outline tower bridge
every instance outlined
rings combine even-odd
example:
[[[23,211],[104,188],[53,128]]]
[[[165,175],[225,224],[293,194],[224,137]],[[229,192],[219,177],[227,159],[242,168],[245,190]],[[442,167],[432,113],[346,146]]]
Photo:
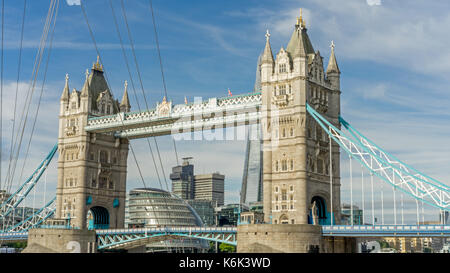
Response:
[[[221,128],[260,123],[262,128],[263,150],[263,182],[265,223],[278,224],[311,224],[313,220],[310,214],[313,201],[319,207],[321,223],[338,223],[340,203],[339,145],[330,142],[307,113],[307,100],[335,126],[339,126],[340,102],[340,72],[336,61],[333,44],[326,72],[319,51],[314,51],[303,20],[298,18],[286,50],[282,47],[277,55],[273,57],[268,30],[260,65],[261,77],[261,88],[258,92],[222,98],[211,98],[206,101],[197,100],[192,103],[174,105],[165,98],[153,109],[131,112],[126,83],[121,103],[113,98],[103,74],[103,67],[98,60],[86,74],[86,79],[81,91],[74,89],[69,93],[69,81],[67,76],[61,99],[58,147],[58,181],[55,218],[70,217],[73,225],[79,228],[85,227],[87,214],[90,210],[97,225],[107,225],[111,228],[122,228],[123,222],[128,146],[131,139],[174,134],[203,130],[216,130]],[[330,186],[331,176],[333,180],[332,190]],[[334,192],[333,201],[329,190]],[[329,165],[330,157],[334,166]]]
[[[301,15],[297,20],[286,48],[282,47],[274,57],[270,42],[270,35],[267,30],[264,49],[258,64],[257,85],[260,89],[250,93],[219,98],[195,99],[193,103],[174,104],[165,97],[152,109],[131,111],[126,81],[121,102],[114,98],[105,79],[103,67],[98,58],[86,75],[82,90],[70,89],[67,74],[60,102],[58,143],[51,156],[46,159],[20,190],[0,206],[0,217],[6,217],[37,182],[58,149],[58,180],[55,201],[50,203],[35,217],[0,234],[0,239],[20,240],[29,237],[27,232],[38,232],[29,228],[42,226],[54,214],[52,221],[71,221],[66,227],[73,236],[85,236],[78,232],[94,229],[86,248],[91,250],[91,243],[96,242],[98,248],[114,248],[139,244],[157,238],[188,237],[235,244],[240,252],[305,252],[318,248],[321,252],[350,251],[347,241],[341,247],[335,237],[412,236],[444,236],[450,232],[446,225],[424,228],[417,226],[353,226],[349,228],[340,224],[341,203],[340,148],[352,158],[356,159],[374,176],[416,199],[443,210],[449,210],[450,189],[446,185],[419,172],[391,156],[362,135],[340,116],[340,71],[335,54],[335,44],[331,42],[331,51],[326,69],[320,52],[315,50],[309,38],[304,20]],[[230,228],[190,228],[160,227],[152,229],[124,229],[124,218],[128,153],[131,140],[135,139],[219,129],[252,124],[260,124],[262,141],[264,224],[239,226]]]

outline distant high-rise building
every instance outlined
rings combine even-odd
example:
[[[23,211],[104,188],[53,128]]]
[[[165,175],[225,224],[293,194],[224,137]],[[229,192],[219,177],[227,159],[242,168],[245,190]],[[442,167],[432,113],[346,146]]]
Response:
[[[240,203],[244,204],[248,204],[252,202],[261,202],[263,196],[262,173],[262,154],[260,134],[260,128],[259,124],[255,125],[249,126],[249,130],[247,136],[247,140],[246,155],[245,159],[243,177],[241,190]]]
[[[194,180],[195,188],[194,199],[199,200],[206,200],[215,201],[218,206],[224,206],[224,180],[225,176],[218,173],[213,173],[211,174],[207,174],[195,175]]]
[[[194,166],[188,162],[192,157],[183,158],[184,162],[181,166],[172,167],[172,172],[169,177],[172,181],[172,192],[176,195],[185,200],[202,200],[211,201],[214,207],[220,206],[224,205],[224,180],[225,176],[217,172],[215,173],[194,175]]]
[[[181,198],[186,200],[190,199],[194,199],[194,166],[189,163],[189,159],[193,159],[190,157],[186,157],[188,158],[183,158],[183,162],[181,166],[177,166],[172,168],[172,173],[170,174],[170,178],[172,181],[172,192]]]

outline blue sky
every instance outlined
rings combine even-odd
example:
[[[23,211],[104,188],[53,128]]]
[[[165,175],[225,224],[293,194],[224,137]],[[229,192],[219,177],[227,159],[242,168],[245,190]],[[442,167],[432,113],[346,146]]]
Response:
[[[271,31],[271,43],[274,55],[287,44],[301,7],[309,35],[315,50],[319,50],[327,64],[332,40],[336,43],[336,54],[341,73],[341,107],[343,117],[379,145],[418,169],[447,184],[450,178],[447,168],[450,164],[448,140],[450,129],[449,104],[450,39],[447,28],[450,23],[450,4],[445,1],[322,0],[280,1],[249,0],[245,1],[165,1],[153,0],[168,95],[174,103],[183,103],[185,95],[191,102],[196,95],[204,98],[226,96],[228,87],[235,94],[252,92],[254,83],[257,57],[264,48],[266,28]],[[70,88],[82,89],[85,68],[90,68],[97,55],[94,48],[80,6],[61,1],[46,83],[36,131],[33,137],[27,168],[31,172],[56,141],[59,101],[66,72],[70,78]],[[238,200],[244,160],[245,141],[181,141],[176,143],[180,157],[193,156],[196,173],[219,171],[226,176],[226,202],[234,202]],[[135,46],[147,98],[151,107],[161,100],[164,93],[148,1],[144,0],[125,1],[125,6]],[[125,79],[130,83],[108,0],[86,1],[85,6],[101,55],[113,94],[121,99]],[[2,169],[7,168],[13,108],[23,1],[6,1],[5,32],[5,53]],[[22,68],[20,74],[19,97],[24,96],[30,76],[49,1],[28,1],[27,7]],[[137,156],[144,167],[144,175],[148,185],[159,186],[145,141],[136,139],[132,145],[139,147]],[[159,137],[158,141],[167,177],[176,162],[170,137]],[[113,1],[137,91],[139,86],[119,2]],[[135,162],[129,156],[128,189],[141,186]],[[343,201],[348,201],[348,162],[344,156],[341,168]],[[56,187],[56,163],[48,175],[48,190]],[[410,200],[405,206],[409,220],[415,218],[415,202]],[[436,219],[437,212],[431,209],[425,220]],[[132,108],[136,110],[136,99],[130,93]],[[384,187],[386,196],[393,193]],[[355,185],[355,191],[361,190]]]

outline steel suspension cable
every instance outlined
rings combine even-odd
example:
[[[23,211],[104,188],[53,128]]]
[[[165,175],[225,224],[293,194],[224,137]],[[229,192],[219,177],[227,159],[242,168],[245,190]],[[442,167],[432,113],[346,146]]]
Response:
[[[360,224],[364,225],[365,209],[365,204],[364,187],[364,172],[362,168],[361,170],[361,181],[362,197],[362,213],[363,211],[362,219],[362,223]],[[360,167],[363,168],[363,166]]]
[[[90,34],[90,36],[93,42],[97,55],[99,58],[100,63],[103,63],[102,60],[95,38],[86,13],[83,3],[83,1],[80,1],[80,6]],[[132,153],[133,157],[138,168],[139,173],[142,181],[145,184],[138,162],[136,158],[132,144],[130,141],[130,146]],[[106,69],[103,67],[106,82],[109,85],[108,83],[109,81],[107,76]],[[123,120],[121,120],[122,122],[122,126],[123,124]],[[129,138],[126,139],[129,141]]]
[[[353,204],[353,192],[352,171],[352,160],[351,156],[349,156],[350,162],[350,194],[351,202],[350,200],[351,220],[351,224],[353,227],[354,223],[354,219]]]
[[[394,224],[397,225],[397,216],[396,199],[396,187],[394,187],[396,186],[392,187],[393,193],[393,197],[394,213]],[[393,181],[395,185],[395,175],[393,171]]]
[[[152,16],[153,27],[155,36],[155,40],[157,47],[158,55],[160,64],[160,68],[162,77],[163,84],[165,95],[168,99],[166,83],[165,79],[161,55],[160,50],[159,42],[156,25],[154,12],[152,2],[152,0],[149,0],[149,3]],[[179,164],[178,157],[175,140],[172,137],[176,157],[177,165]],[[123,5],[123,0],[121,0],[121,1]]]
[[[382,221],[382,225],[384,225],[384,197],[383,188],[383,184],[381,184],[381,211]]]
[[[419,200],[415,199],[416,203],[416,216],[417,220],[416,218],[417,225],[420,225],[419,210],[419,206],[418,201]]]
[[[423,224],[425,224],[425,220],[423,219],[425,219],[424,206],[423,200],[421,201],[422,211],[422,220]]]
[[[0,191],[2,188],[2,161],[3,141],[3,134],[2,136],[3,126],[2,122],[3,118],[3,87],[4,57],[4,0],[2,0],[1,21],[2,19],[1,26],[1,57],[0,64],[1,62],[0,75]]]
[[[333,225],[334,220],[333,197],[333,171],[334,171],[332,167],[332,140],[330,136],[329,137],[329,143],[330,161],[329,169],[330,177],[330,208],[331,215],[330,223],[332,227]]]
[[[8,183],[12,183],[15,173],[18,158],[25,130],[32,98],[35,88],[35,86],[41,63],[43,55],[43,51],[45,48],[46,43],[51,20],[53,16],[55,7],[55,0],[52,0],[49,9],[41,38],[40,44],[35,59],[32,75],[27,95],[25,100],[25,104],[23,108],[19,125],[15,141],[19,144],[15,144],[16,150],[14,158],[13,158],[11,175],[10,175]]]
[[[93,42],[96,52],[101,63],[103,63],[101,57],[95,38],[86,13],[83,3],[83,1],[80,1],[80,6],[90,34],[90,36]],[[139,174],[142,184],[143,182],[144,188],[147,188],[141,169],[137,160],[137,158],[131,141],[130,141],[128,137],[126,137],[129,143],[130,149],[132,153],[133,158],[138,169]],[[107,82],[108,85],[108,81],[109,83],[105,67],[104,69],[103,67],[106,82]],[[157,215],[155,212],[155,217],[158,224],[159,224],[159,220]],[[120,119],[120,120],[124,129],[124,124],[123,119]],[[152,207],[154,210],[153,206]]]
[[[373,178],[373,174],[374,173],[370,172],[371,188],[371,197],[372,217],[372,224],[375,225],[375,214],[374,199],[374,195]],[[371,169],[373,162],[371,157],[371,159]]]
[[[132,86],[134,94],[136,98],[136,101],[138,101],[136,91],[134,88],[134,83],[132,75],[128,64],[128,60],[123,43],[122,36],[121,36],[117,20],[112,2],[112,0],[109,1],[117,33],[120,41],[121,47],[126,65],[130,79],[132,82]],[[148,138],[146,138],[147,143],[150,150],[152,159],[155,169],[159,183],[161,189],[163,189],[163,187],[156,162],[154,156],[152,148]],[[168,204],[166,198],[163,198],[166,207],[168,207]],[[156,214],[154,207],[154,206],[152,206],[153,212],[156,216]],[[141,111],[140,104],[138,104],[139,111]],[[167,190],[169,191],[169,190],[166,183]],[[169,217],[170,215],[170,210],[169,212]],[[155,136],[152,137],[155,138]]]
[[[141,111],[141,108],[135,87],[134,82],[129,65],[128,60],[125,49],[123,43],[122,37],[119,29],[118,24],[114,10],[113,3],[112,5],[112,0],[109,1],[111,8],[113,17],[120,43],[126,66],[130,79],[132,86],[133,93],[135,97],[139,111]],[[154,156],[154,154],[150,143],[148,139],[147,137],[146,140],[150,151],[152,159],[154,165],[158,180],[160,184],[161,189],[163,189],[162,185],[161,180]]]
[[[17,75],[16,84],[15,97],[14,104],[13,119],[13,123],[11,133],[10,155],[9,160],[7,175],[8,178],[10,175],[10,170],[12,158],[13,157],[14,145],[12,144],[16,143],[13,141],[16,122],[17,103],[19,84],[21,66],[22,58],[23,42],[24,30],[26,11],[27,0],[24,0],[24,5],[22,18],[21,35],[19,49],[18,64]],[[10,190],[9,188],[8,191]]]
[[[37,120],[39,113],[42,98],[47,75],[48,67],[50,60],[51,53],[52,49],[54,33],[56,25],[56,21],[58,13],[59,7],[59,0],[57,0],[57,2],[54,16],[53,17],[52,29],[51,31],[49,47],[48,49],[47,58],[44,70],[43,79],[41,87],[40,93],[36,110],[30,136],[25,155],[19,180],[17,181],[21,181],[23,177],[24,172],[27,159],[28,159],[29,151],[33,137]]]
[[[127,32],[131,47],[131,50],[133,55],[137,73],[139,80],[144,100],[147,110],[148,111],[149,111],[149,107],[147,99],[145,93],[144,89],[141,75],[135,51],[134,42],[131,33],[127,18],[124,4],[123,0],[121,0],[121,3],[122,11]],[[169,191],[169,187],[167,181],[167,180],[161,158],[158,144],[155,136],[153,136],[153,138],[155,145],[159,161],[161,166],[161,170],[167,190]],[[176,155],[177,159],[177,166],[178,164],[178,156],[176,150],[176,146],[174,140],[173,141]],[[167,90],[165,89],[165,93],[167,99]],[[153,131],[153,126],[152,129]]]
[[[401,222],[403,226],[404,224],[404,208],[403,197],[403,193],[401,193]]]

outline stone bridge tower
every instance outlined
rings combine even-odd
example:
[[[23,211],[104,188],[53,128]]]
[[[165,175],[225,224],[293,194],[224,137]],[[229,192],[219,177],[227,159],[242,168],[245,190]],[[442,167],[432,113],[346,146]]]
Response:
[[[335,125],[339,127],[338,119],[340,112],[340,73],[334,53],[334,44],[332,44],[331,54],[326,72],[320,51],[315,51],[308,36],[304,20],[300,14],[291,37],[286,48],[281,48],[274,60],[269,40],[270,33],[266,33],[266,43],[261,62],[261,81],[263,116],[261,122],[263,137],[263,185],[265,222],[275,224],[318,224],[323,225],[330,224],[332,202],[335,225],[340,220],[340,197],[339,146],[332,142],[333,201],[330,200],[330,153],[328,136],[312,117],[306,112],[306,102],[313,107]]]
[[[124,223],[128,145],[128,140],[116,138],[113,134],[101,134],[89,133],[84,130],[87,123],[88,118],[115,114],[119,112],[126,112],[130,111],[130,106],[125,83],[125,89],[121,104],[113,98],[103,74],[103,68],[97,57],[97,62],[93,64],[91,71],[86,70],[86,79],[81,91],[74,89],[70,92],[67,74],[65,85],[60,102],[58,150],[59,150],[56,213],[56,219],[69,219],[72,226],[83,228],[89,227],[94,228],[118,228],[123,227]]]

